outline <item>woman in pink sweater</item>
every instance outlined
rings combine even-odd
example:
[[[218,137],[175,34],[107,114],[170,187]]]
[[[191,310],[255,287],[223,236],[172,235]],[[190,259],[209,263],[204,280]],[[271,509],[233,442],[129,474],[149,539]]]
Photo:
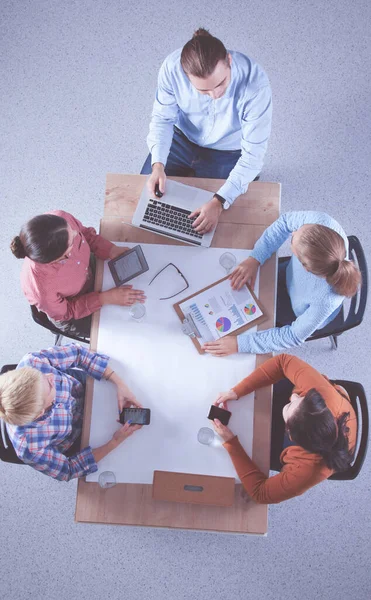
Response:
[[[94,228],[83,226],[80,221],[67,212],[58,210],[37,216],[24,224],[19,235],[11,241],[11,250],[16,257],[25,259],[21,274],[21,285],[27,300],[39,310],[45,312],[51,321],[63,331],[86,336],[90,334],[91,314],[106,304],[129,306],[136,302],[145,302],[144,291],[134,289],[130,286],[115,287],[103,292],[94,292],[94,256],[104,260],[114,258],[123,252],[126,248],[116,246],[96,233]]]

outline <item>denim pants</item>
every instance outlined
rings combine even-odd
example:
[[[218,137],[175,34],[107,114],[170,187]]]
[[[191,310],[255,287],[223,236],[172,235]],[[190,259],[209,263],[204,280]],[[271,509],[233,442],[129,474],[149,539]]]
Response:
[[[65,372],[79,381],[82,385],[84,389],[84,393],[85,395],[85,390],[87,375],[86,371],[82,370],[78,368],[72,368],[66,369]],[[81,448],[81,438],[82,434],[77,438],[72,445],[65,453],[66,456],[69,457],[73,456],[79,452]]]
[[[231,171],[234,167],[241,155],[241,150],[224,151],[201,147],[191,141],[176,127],[174,127],[174,133],[170,151],[165,168],[166,175],[172,176],[227,179]],[[149,174],[152,172],[151,161],[151,154],[149,154],[141,170],[141,174]]]

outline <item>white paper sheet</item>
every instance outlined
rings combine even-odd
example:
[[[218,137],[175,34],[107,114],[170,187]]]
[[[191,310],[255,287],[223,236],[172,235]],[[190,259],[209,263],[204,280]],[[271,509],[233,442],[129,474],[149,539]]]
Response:
[[[219,257],[226,249],[184,247],[146,244],[141,244],[150,270],[131,282],[135,288],[144,290],[147,296],[145,318],[139,324],[132,320],[126,307],[106,306],[101,309],[98,342],[98,350],[111,356],[111,365],[130,387],[144,407],[151,409],[151,423],[134,434],[100,462],[98,472],[87,477],[87,481],[97,481],[100,471],[112,470],[118,482],[135,483],[152,483],[154,469],[201,474],[237,477],[232,463],[220,440],[212,446],[204,446],[197,441],[197,433],[201,427],[212,427],[212,422],[207,419],[208,410],[220,391],[226,391],[254,370],[256,356],[244,354],[220,358],[198,354],[192,342],[181,330],[181,322],[173,307],[174,303],[223,277],[226,273],[219,264]],[[107,442],[117,428],[118,411],[114,384],[95,381],[90,438],[90,445],[94,448]],[[229,408],[232,412],[229,426],[238,436],[245,450],[251,455],[252,446],[254,399],[252,394],[236,402],[229,402]],[[163,295],[170,295],[183,287],[183,280],[165,272],[165,280],[148,285],[153,276],[169,262],[173,262],[182,272],[189,283],[189,288],[171,300],[158,300]],[[103,290],[113,287],[112,277],[106,264],[104,269]],[[249,250],[232,250],[238,263],[249,256]],[[258,295],[259,278],[254,291]],[[123,244],[131,247],[136,244]]]

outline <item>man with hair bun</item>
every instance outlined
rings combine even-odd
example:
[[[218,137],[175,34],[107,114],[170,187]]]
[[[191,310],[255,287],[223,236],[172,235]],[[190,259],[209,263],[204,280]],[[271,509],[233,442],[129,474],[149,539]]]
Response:
[[[202,234],[214,228],[223,209],[229,208],[236,198],[247,191],[249,183],[257,177],[262,168],[271,128],[272,105],[270,84],[267,75],[256,62],[244,54],[234,51],[228,51],[220,40],[201,28],[196,31],[190,41],[167,57],[160,68],[157,89],[147,141],[150,153],[142,169],[141,174],[151,174],[147,185],[153,195],[157,183],[161,192],[166,194],[166,176],[188,176],[227,179],[210,201],[197,209],[191,216],[195,230]]]

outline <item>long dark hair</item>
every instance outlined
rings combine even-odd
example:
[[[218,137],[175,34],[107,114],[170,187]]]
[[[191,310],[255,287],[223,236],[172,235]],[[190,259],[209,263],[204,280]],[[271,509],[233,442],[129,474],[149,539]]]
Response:
[[[328,408],[322,396],[314,388],[309,390],[299,405],[293,416],[289,418],[286,425],[293,442],[310,452],[320,454],[328,468],[335,471],[344,471],[349,467],[353,459],[353,452],[349,450],[349,443],[347,433],[350,431],[346,424],[349,417],[350,413],[344,413],[336,420]]]
[[[39,263],[49,263],[61,257],[66,251],[68,247],[68,234],[67,223],[64,218],[51,214],[44,214],[35,217],[23,225],[20,234],[12,240],[10,247],[16,258],[23,258],[28,257],[33,261]]]
[[[229,67],[227,55],[227,51],[223,43],[217,38],[211,35],[206,29],[200,28],[194,32],[192,39],[188,41],[182,49],[181,58],[181,64],[184,71],[187,75],[192,75],[204,79],[211,75],[214,71],[216,66],[220,60],[224,60]]]

